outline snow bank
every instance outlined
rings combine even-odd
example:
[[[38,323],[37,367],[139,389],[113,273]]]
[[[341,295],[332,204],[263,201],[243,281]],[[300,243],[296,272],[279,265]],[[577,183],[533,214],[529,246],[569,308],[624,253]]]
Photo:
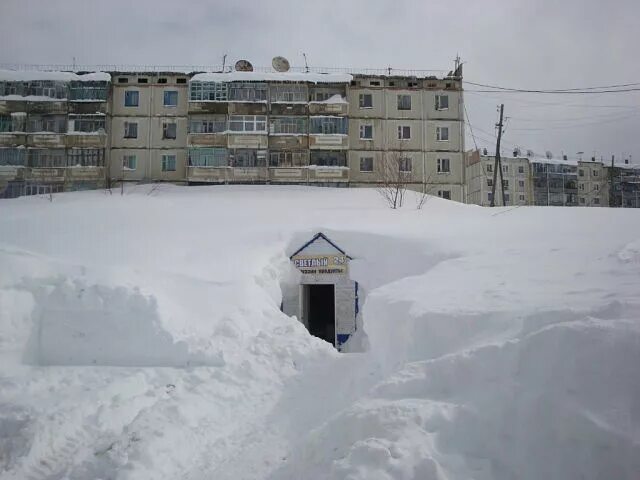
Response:
[[[409,192],[403,209],[390,210],[374,190],[265,186],[178,187],[165,185],[128,188],[123,195],[82,192],[55,195],[52,202],[37,196],[0,202],[0,469],[7,478],[116,478],[371,479],[615,479],[632,480],[640,468],[640,382],[635,370],[640,361],[638,278],[639,212],[629,209],[524,208],[484,209],[433,198],[417,211],[418,197]],[[370,345],[367,354],[340,354],[278,310],[285,290],[298,285],[287,255],[320,230],[352,255],[351,275],[361,286],[360,345]]]

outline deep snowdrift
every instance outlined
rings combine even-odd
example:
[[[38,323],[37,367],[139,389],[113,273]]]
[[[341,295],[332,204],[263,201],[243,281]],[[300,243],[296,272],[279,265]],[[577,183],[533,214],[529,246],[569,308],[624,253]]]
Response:
[[[565,208],[481,209],[433,198],[418,212],[411,196],[403,210],[389,211],[374,191],[283,187],[147,188],[130,189],[124,196],[93,192],[56,195],[53,202],[37,197],[0,202],[0,478],[235,479],[635,479],[640,469],[640,344],[640,211],[628,210]],[[352,274],[364,292],[364,331],[357,344],[370,345],[369,352],[340,355],[279,310],[282,292],[296,277],[286,254],[321,229],[354,256]]]

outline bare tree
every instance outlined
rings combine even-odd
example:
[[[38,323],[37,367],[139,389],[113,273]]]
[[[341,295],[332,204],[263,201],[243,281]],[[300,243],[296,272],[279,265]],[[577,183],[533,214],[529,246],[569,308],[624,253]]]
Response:
[[[411,158],[405,155],[400,151],[395,151],[387,152],[378,171],[377,177],[378,181],[377,190],[387,203],[391,209],[396,209],[402,207],[404,201],[407,188],[407,184],[411,182],[412,176],[412,169]]]
[[[436,185],[431,182],[431,176],[428,176],[425,181],[422,187],[422,191],[417,193],[419,194],[416,197],[416,209],[421,210],[429,198]]]

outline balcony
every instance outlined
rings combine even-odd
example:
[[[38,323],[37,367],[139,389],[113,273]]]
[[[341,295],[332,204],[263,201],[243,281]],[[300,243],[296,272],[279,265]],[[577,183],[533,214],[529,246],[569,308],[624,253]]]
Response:
[[[271,167],[269,170],[269,180],[273,183],[307,183],[309,180],[309,169],[306,167]]]
[[[308,178],[310,183],[316,182],[317,183],[337,182],[341,183],[345,183],[349,181],[349,167],[331,166],[317,166],[311,165],[308,169],[309,174]]]
[[[228,147],[231,148],[254,149],[266,149],[268,146],[268,135],[264,134],[233,133],[233,132],[228,135]]]
[[[326,150],[345,150],[349,148],[349,143],[348,136],[344,134],[309,134],[309,149]]]
[[[102,148],[106,147],[106,143],[107,137],[106,133],[90,132],[69,132],[65,137],[65,144],[67,147],[86,148]]]
[[[226,133],[189,133],[187,136],[187,142],[188,146],[219,147],[227,147],[228,143],[228,137]]]
[[[265,183],[269,178],[269,173],[267,167],[187,167],[187,181],[194,183]]]
[[[29,172],[25,174],[25,178],[27,179],[50,182],[62,182],[65,180],[65,176],[66,168],[53,168],[39,167],[31,168]]]
[[[5,147],[26,145],[26,133],[19,133],[0,133],[0,146]]]
[[[313,101],[309,103],[309,113],[312,115],[348,115],[349,105],[345,98],[339,95],[335,95],[324,101]]]
[[[269,148],[279,150],[290,150],[307,149],[309,145],[309,137],[305,135],[270,134],[268,140]]]
[[[70,167],[66,169],[67,173],[68,179],[72,181],[91,180],[96,180],[104,178],[105,174],[104,167]]]
[[[27,143],[29,147],[44,148],[64,148],[66,145],[66,135],[59,133],[39,133],[31,133],[27,134]]]
[[[188,114],[227,114],[229,109],[229,105],[226,101],[224,102],[202,101],[190,101],[188,105]]]

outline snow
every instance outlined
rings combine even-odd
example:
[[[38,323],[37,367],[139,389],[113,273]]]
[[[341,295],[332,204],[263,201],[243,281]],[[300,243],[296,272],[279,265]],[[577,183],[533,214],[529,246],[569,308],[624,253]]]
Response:
[[[404,208],[391,211],[375,190],[263,186],[184,187],[144,185],[111,192],[91,191],[0,201],[0,479],[301,479],[431,479],[446,480],[635,479],[640,468],[640,302],[640,211],[633,209],[590,209],[530,207],[489,209],[462,205],[433,197],[418,211],[418,195],[408,194]],[[320,230],[351,255],[350,275],[360,283],[361,328],[349,347],[368,346],[367,352],[340,354],[279,310],[283,290],[299,280],[287,257]]]
[[[335,94],[323,101],[312,101],[308,103],[315,104],[348,104],[348,101],[343,97],[339,94]]]
[[[54,98],[45,96],[29,95],[25,96],[17,95],[6,95],[4,96],[0,96],[0,101],[21,101],[44,102],[65,102],[68,100],[65,98]]]
[[[325,83],[350,83],[354,77],[349,74],[332,74],[310,73],[288,72],[245,72],[236,71],[227,73],[219,73],[211,72],[194,74],[189,82],[222,82],[245,81],[271,81],[294,82]]]
[[[111,78],[110,74],[103,72],[97,72],[82,74],[80,75],[72,72],[52,71],[24,70],[0,70],[0,81],[37,81],[41,80],[67,82],[74,81],[103,81],[110,82]]]

